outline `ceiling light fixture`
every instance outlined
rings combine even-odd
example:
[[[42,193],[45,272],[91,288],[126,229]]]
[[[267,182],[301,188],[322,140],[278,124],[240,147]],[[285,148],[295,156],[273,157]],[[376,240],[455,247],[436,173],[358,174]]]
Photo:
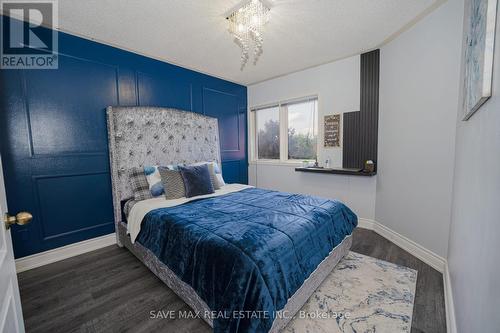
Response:
[[[241,66],[240,70],[243,70],[249,59],[249,51],[251,46],[253,46],[253,64],[255,65],[263,51],[263,27],[269,20],[270,13],[270,8],[259,0],[252,0],[235,9],[235,10],[228,15],[227,19],[229,23],[229,31],[234,37],[234,41],[242,49],[241,62]]]

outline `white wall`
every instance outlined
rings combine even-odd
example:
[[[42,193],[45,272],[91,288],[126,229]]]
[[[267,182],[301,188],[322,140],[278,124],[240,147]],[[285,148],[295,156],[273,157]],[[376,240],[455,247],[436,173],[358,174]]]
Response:
[[[378,170],[375,219],[381,223],[443,257],[447,255],[449,228],[451,216],[452,184],[453,180],[455,127],[457,115],[462,32],[463,0],[450,0],[394,40],[381,48],[379,141]]]
[[[318,140],[319,144],[318,155],[319,162],[323,162],[328,158],[332,162],[332,166],[342,167],[342,148],[323,148],[323,119],[325,115],[355,111],[359,111],[360,95],[360,56],[355,56],[346,59],[308,69],[270,80],[265,81],[248,87],[248,104],[250,108],[275,102],[318,94],[318,113],[319,119]]]
[[[322,164],[326,159],[330,159],[334,167],[342,167],[342,148],[323,148],[323,119],[325,115],[355,111],[359,111],[360,93],[360,55],[341,60],[252,85],[248,87],[248,102],[249,108],[289,99],[318,94],[319,138],[318,161]],[[376,177],[368,177],[318,174],[295,172],[295,165],[278,164],[258,164],[250,162],[249,173],[249,184],[260,187],[284,191],[316,195],[343,201],[361,218],[373,219],[375,212],[375,199]]]
[[[494,71],[492,97],[467,121],[458,120],[457,125],[455,169],[452,214],[448,255],[448,263],[451,278],[458,332],[498,332],[500,328],[500,267],[499,263],[500,245],[500,80],[500,25],[497,20],[496,49],[494,60]],[[500,9],[496,19],[500,21]]]
[[[281,191],[314,195],[332,199],[340,200],[346,204],[361,218],[373,220],[375,212],[375,203],[376,177],[352,176],[329,174],[322,174],[298,172],[294,170],[295,166],[289,166],[258,164],[251,164],[249,168],[249,184],[263,188],[272,189]]]
[[[496,332],[500,326],[500,268],[498,257],[500,248],[500,26],[497,22],[497,29],[492,98],[466,123],[457,116],[461,107],[461,70],[464,0],[449,0],[408,30],[381,48],[380,99],[378,176],[373,178],[295,173],[292,167],[268,165],[250,165],[250,184],[286,191],[314,194],[343,200],[357,212],[360,217],[372,218],[448,260],[458,332]],[[271,101],[315,93],[320,89],[330,90],[327,104],[320,108],[320,114],[326,114],[325,109],[340,112],[359,108],[359,82],[347,84],[348,91],[342,91],[342,81],[349,78],[359,66],[359,60],[351,58],[249,87],[249,105],[263,104]],[[314,82],[324,82],[318,86]]]

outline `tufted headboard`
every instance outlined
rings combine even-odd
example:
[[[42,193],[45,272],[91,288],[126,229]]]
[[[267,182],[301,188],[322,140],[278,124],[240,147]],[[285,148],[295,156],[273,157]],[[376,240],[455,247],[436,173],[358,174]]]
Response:
[[[209,117],[195,113],[175,109],[148,107],[111,107],[107,108],[107,119],[114,213],[116,223],[121,222],[121,209],[120,202],[133,196],[129,179],[129,170],[134,167],[141,167],[145,165],[162,165],[215,160],[220,163],[220,156],[218,122],[216,118]]]

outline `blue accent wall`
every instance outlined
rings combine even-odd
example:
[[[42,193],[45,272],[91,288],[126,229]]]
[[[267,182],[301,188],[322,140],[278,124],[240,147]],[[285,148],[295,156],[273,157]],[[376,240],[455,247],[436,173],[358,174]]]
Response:
[[[247,87],[112,47],[63,33],[59,33],[59,70],[0,70],[0,145],[10,214],[25,210],[32,212],[34,219],[30,225],[12,227],[15,254],[17,258],[114,232],[105,111],[107,105],[172,107],[216,117],[219,121],[223,175],[227,182],[247,183]],[[163,45],[167,49],[176,45]]]

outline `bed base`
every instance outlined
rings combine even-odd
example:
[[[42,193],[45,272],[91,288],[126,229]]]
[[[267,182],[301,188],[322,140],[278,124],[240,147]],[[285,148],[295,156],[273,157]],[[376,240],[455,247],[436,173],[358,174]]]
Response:
[[[117,230],[117,245],[124,246],[131,252],[147,267],[197,313],[203,314],[211,311],[207,305],[198,295],[193,288],[180,279],[148,249],[137,242],[132,244],[130,238],[126,232],[127,228],[125,223],[119,222]],[[288,301],[283,310],[286,316],[278,316],[274,321],[270,333],[276,333],[283,329],[293,317],[302,307],[313,293],[320,285],[330,273],[341,259],[349,252],[352,244],[352,236],[350,235],[345,237],[343,241],[330,252],[329,256],[324,259],[316,269]],[[213,320],[208,316],[201,317],[213,328]]]

